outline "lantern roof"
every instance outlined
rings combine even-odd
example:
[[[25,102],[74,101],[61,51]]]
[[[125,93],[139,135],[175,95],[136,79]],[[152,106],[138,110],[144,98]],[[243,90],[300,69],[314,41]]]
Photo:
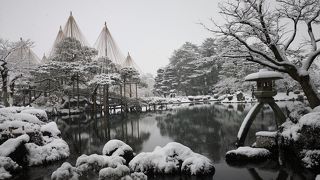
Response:
[[[266,69],[260,69],[259,72],[254,73],[250,74],[245,77],[245,81],[249,81],[266,80],[273,80],[282,79],[283,77],[281,73],[273,71],[270,71]]]

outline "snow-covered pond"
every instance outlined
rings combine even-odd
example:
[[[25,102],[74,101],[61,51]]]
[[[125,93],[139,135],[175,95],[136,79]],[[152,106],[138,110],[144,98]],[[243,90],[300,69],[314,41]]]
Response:
[[[111,139],[118,139],[123,141],[130,145],[136,153],[151,151],[157,146],[163,146],[170,142],[175,141],[190,147],[193,151],[206,156],[213,161],[216,170],[214,176],[204,177],[183,177],[183,179],[262,179],[275,179],[285,173],[289,173],[275,165],[265,164],[261,166],[242,167],[231,167],[225,161],[225,153],[229,150],[233,149],[237,133],[242,121],[252,104],[212,104],[201,105],[185,105],[170,111],[154,112],[139,114],[129,114],[128,117],[114,117],[108,121],[89,114],[61,117],[55,119],[62,133],[62,138],[69,144],[71,156],[65,160],[75,165],[76,158],[83,154],[91,154],[95,153],[100,154],[105,143]],[[274,116],[270,108],[266,107],[263,112],[259,114],[256,120],[252,126],[247,139],[249,145],[255,141],[255,132],[261,130],[271,130],[275,129]],[[27,169],[19,179],[50,179],[51,173],[61,165],[65,161],[60,161],[44,167],[31,167]],[[150,179],[181,179],[180,175],[149,178]],[[285,110],[286,102],[279,102],[280,106]]]

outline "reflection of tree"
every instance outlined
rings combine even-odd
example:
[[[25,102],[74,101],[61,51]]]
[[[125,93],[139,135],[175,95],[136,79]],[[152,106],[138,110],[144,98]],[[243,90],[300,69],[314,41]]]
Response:
[[[158,126],[162,135],[170,136],[172,139],[189,147],[194,151],[210,157],[215,161],[219,161],[221,157],[223,157],[226,152],[231,149],[236,139],[237,133],[243,119],[247,112],[234,111],[231,106],[229,107],[216,105],[208,107],[196,107],[185,109],[180,109],[175,112],[157,118]],[[255,138],[255,131],[262,129],[266,130],[273,122],[271,113],[264,113],[263,120],[261,120],[261,114],[258,115],[259,120],[254,123],[249,134],[248,138],[250,142],[254,142]],[[246,108],[242,107],[240,108],[244,109]]]
[[[57,123],[62,133],[62,138],[68,143],[70,150],[70,154],[69,161],[75,161],[77,157],[83,154],[101,154],[104,145],[111,139],[118,139],[123,141],[132,147],[135,152],[141,152],[143,142],[150,138],[150,133],[140,132],[139,127],[139,116],[129,116],[129,118],[124,118],[114,119],[112,118],[109,120],[102,118],[93,118],[96,116],[90,116],[86,115],[84,116],[78,116],[71,118],[62,120],[58,120]]]

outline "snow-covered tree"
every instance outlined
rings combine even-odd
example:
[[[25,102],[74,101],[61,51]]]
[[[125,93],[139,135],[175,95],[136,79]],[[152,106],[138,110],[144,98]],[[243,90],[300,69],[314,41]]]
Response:
[[[226,19],[225,25],[219,25],[214,22],[216,29],[206,28],[215,33],[221,34],[238,42],[244,47],[239,49],[241,53],[235,56],[244,58],[248,61],[254,62],[270,68],[287,74],[300,84],[312,108],[320,105],[320,96],[315,87],[309,72],[311,66],[320,53],[318,46],[319,40],[314,32],[319,27],[320,15],[320,4],[319,0],[278,0],[274,1],[258,0],[231,0],[220,5],[221,13]],[[304,31],[308,36],[308,41],[302,40],[296,34]],[[292,44],[299,44],[296,47]]]
[[[2,100],[5,106],[9,106],[13,104],[11,100],[11,104],[9,100],[12,99],[13,94],[14,90],[15,81],[19,78],[22,77],[22,74],[16,74],[10,71],[8,67],[8,65],[7,58],[18,49],[22,48],[23,47],[28,48],[26,47],[31,47],[33,43],[29,40],[25,41],[22,40],[17,42],[11,42],[0,38],[0,69],[2,84],[2,89],[1,87],[2,93]]]

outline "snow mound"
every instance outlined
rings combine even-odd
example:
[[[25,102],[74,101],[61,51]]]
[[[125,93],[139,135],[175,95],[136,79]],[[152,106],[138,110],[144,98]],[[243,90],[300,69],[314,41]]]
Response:
[[[239,148],[227,152],[226,155],[226,161],[229,163],[243,161],[262,161],[267,159],[271,157],[271,152],[268,150],[264,148],[260,148],[244,147],[239,147]]]
[[[79,174],[77,173],[77,169],[70,164],[71,163],[65,162],[64,162],[57,170],[52,173],[51,178],[53,180],[67,180],[65,179],[72,180],[78,180],[79,178]]]
[[[41,127],[40,131],[44,134],[42,135],[46,135],[49,134],[49,136],[58,137],[60,137],[61,133],[57,126],[58,125],[54,122],[49,122],[51,123],[48,123],[42,126]]]
[[[123,165],[119,165],[115,168],[109,167],[101,169],[99,172],[99,179],[113,180],[117,180],[129,174],[130,173],[130,169],[127,166]]]
[[[16,150],[21,144],[26,143],[30,140],[29,135],[28,137],[27,133],[16,138],[13,138],[9,139],[2,144],[0,146],[0,156],[8,156]]]
[[[11,172],[13,172],[21,168],[20,167],[20,166],[11,159],[12,158],[6,157],[1,157],[0,155],[0,179],[8,179],[12,177]]]
[[[26,113],[36,116],[40,121],[44,122],[48,122],[48,118],[47,113],[43,110],[39,109],[35,109],[34,108],[30,109],[26,109],[21,111],[21,113]]]
[[[171,142],[162,148],[157,146],[153,152],[143,152],[139,154],[130,161],[129,166],[131,170],[138,172],[159,174],[160,173],[169,174],[179,172],[181,172],[193,175],[200,175],[214,173],[214,167],[211,161],[206,157],[199,154],[195,153],[189,148],[179,143]]]
[[[67,158],[70,154],[69,147],[67,143],[64,140],[60,139],[52,139],[52,141],[42,146],[39,146],[34,143],[26,143],[25,145],[28,152],[27,157],[28,162],[30,166],[33,165],[38,165],[53,161],[59,160],[65,158]]]
[[[123,157],[126,161],[126,162],[130,162],[130,160],[134,157],[133,153],[133,149],[130,146],[123,142],[119,140],[115,139],[111,140],[109,140],[104,146],[102,152],[103,155],[112,156],[119,156]]]
[[[125,163],[125,161],[122,157],[116,156],[108,156],[93,154],[91,155],[82,155],[79,157],[78,158],[76,162],[76,167],[82,172],[86,172],[90,170],[95,170],[97,171],[101,169],[106,167],[110,167],[114,168]]]

